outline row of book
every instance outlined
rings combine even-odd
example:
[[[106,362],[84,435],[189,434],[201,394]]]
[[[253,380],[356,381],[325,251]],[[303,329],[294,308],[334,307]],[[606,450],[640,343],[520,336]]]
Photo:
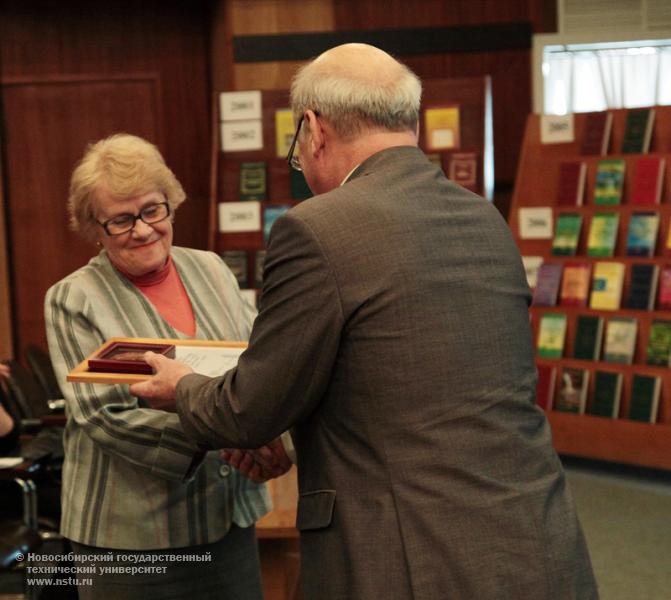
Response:
[[[598,261],[594,263],[587,260],[572,260],[562,263],[542,262],[535,273],[528,259],[533,257],[524,257],[529,285],[533,289],[532,306],[546,307],[561,306],[587,307],[599,310],[617,310],[621,308],[637,310],[671,310],[671,266],[667,265],[660,268],[658,264],[639,263],[629,265],[629,281],[626,295],[623,294],[627,264],[616,262]]]
[[[563,368],[557,383],[557,370],[554,366],[538,365],[537,403],[545,410],[553,410],[578,414],[588,414],[615,419],[620,417],[654,424],[658,417],[661,388],[661,377],[641,374],[633,374],[630,385],[628,409],[622,414],[621,405],[623,382],[623,373],[597,370],[594,373],[594,386],[590,396],[589,391],[590,369]]]
[[[621,153],[626,154],[646,153],[649,151],[655,117],[655,109],[651,107],[630,109],[626,113],[625,128],[622,143],[619,149]],[[613,114],[608,111],[587,113],[585,121],[580,151],[584,155],[606,155],[610,147]]]
[[[631,214],[627,228],[625,250],[625,256],[639,256],[650,257],[654,256],[657,250],[657,243],[660,221],[660,215],[655,212],[639,212]],[[600,211],[594,213],[591,217],[589,225],[586,246],[586,255],[596,257],[614,257],[618,239],[620,213],[612,211]],[[578,252],[583,221],[583,215],[575,213],[559,213],[555,225],[555,234],[552,242],[551,253],[557,256],[575,256]],[[665,254],[671,252],[671,226],[663,250]]]
[[[649,205],[660,204],[664,179],[665,159],[659,156],[644,156],[635,161],[630,197],[624,198],[624,182],[627,163],[624,159],[605,159],[597,162],[593,194],[593,205],[618,205],[624,203],[636,205]],[[588,169],[586,161],[565,161],[559,164],[559,176],[557,189],[556,204],[560,206],[574,206],[583,204]]]
[[[239,187],[238,199],[241,201],[266,201],[269,197],[269,181],[266,162],[260,161],[240,162]],[[313,195],[307,184],[303,173],[287,166],[290,185],[290,199],[300,201],[309,198]]]
[[[612,317],[606,321],[604,337],[604,318],[596,315],[579,315],[576,320],[572,359],[598,361],[620,364],[632,364],[636,357],[638,326],[637,319],[630,317]],[[561,359],[565,357],[565,346],[568,322],[567,315],[562,313],[545,313],[540,316],[536,347],[536,353],[539,358]],[[645,364],[668,367],[671,361],[671,320],[655,319],[650,323],[646,347]]]

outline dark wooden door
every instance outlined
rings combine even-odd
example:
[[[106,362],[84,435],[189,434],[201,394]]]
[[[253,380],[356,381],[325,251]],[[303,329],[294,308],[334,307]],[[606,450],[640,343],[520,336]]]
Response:
[[[20,357],[28,344],[46,345],[43,311],[43,298],[49,286],[88,261],[96,252],[96,248],[85,242],[75,233],[69,230],[66,205],[70,175],[87,144],[114,133],[123,131],[141,136],[160,145],[159,116],[159,79],[155,73],[124,77],[104,77],[86,76],[7,80],[3,81],[2,95],[5,141],[5,183],[13,301],[15,354]]]

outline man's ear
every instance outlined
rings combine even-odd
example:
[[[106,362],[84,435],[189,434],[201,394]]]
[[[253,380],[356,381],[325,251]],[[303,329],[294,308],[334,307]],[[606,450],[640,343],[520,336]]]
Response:
[[[326,142],[325,132],[322,123],[313,110],[307,110],[305,113],[305,119],[307,123],[310,135],[308,143],[309,152],[315,157],[320,154],[324,147]]]

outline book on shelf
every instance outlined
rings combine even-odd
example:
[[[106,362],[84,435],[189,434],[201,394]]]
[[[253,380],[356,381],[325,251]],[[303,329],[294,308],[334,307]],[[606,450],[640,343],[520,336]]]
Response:
[[[603,356],[603,361],[612,363],[627,364],[632,364],[635,355],[638,327],[638,323],[635,318],[621,317],[614,317],[607,320]]]
[[[275,126],[275,156],[278,158],[286,158],[295,135],[296,126],[294,123],[293,113],[291,109],[287,108],[285,109],[277,109],[274,114]]]
[[[594,309],[609,310],[618,310],[620,307],[625,271],[625,264],[617,262],[609,262],[601,261],[595,263],[593,268],[592,289],[590,299],[590,307]]]
[[[476,152],[460,152],[456,153],[449,153],[447,157],[448,168],[447,168],[448,178],[459,185],[476,193],[478,192],[478,172],[477,168],[478,162],[478,158]]]
[[[629,203],[636,205],[655,205],[660,203],[664,175],[665,161],[664,157],[652,156],[646,156],[638,159],[634,165],[634,169],[631,193]]]
[[[585,122],[582,137],[581,149],[580,153],[583,155],[606,155],[608,152],[613,116],[611,112],[605,111],[595,112],[587,113],[585,117]]]
[[[633,264],[630,271],[629,290],[624,303],[625,308],[640,310],[654,310],[656,292],[659,276],[659,266],[655,264]]]
[[[582,217],[580,214],[566,213],[561,213],[557,217],[553,242],[552,243],[552,255],[575,256],[579,242],[582,223]]]
[[[585,161],[571,161],[567,162],[562,162],[559,166],[559,174],[556,200],[556,204],[562,206],[578,206],[583,204],[583,200],[587,167]]]
[[[238,250],[231,250],[220,252],[220,256],[226,265],[231,271],[235,277],[240,288],[244,288],[248,287],[248,259],[246,251]]]
[[[650,365],[664,366],[668,368],[671,355],[671,320],[654,319],[650,325],[646,356],[646,363]]]
[[[626,115],[624,135],[621,150],[622,154],[643,154],[649,151],[650,144],[655,116],[655,109],[651,107],[647,108],[628,109]]]
[[[425,142],[426,148],[430,151],[457,149],[460,147],[460,112],[459,105],[452,104],[450,105],[429,107],[424,110],[424,126]]]
[[[657,304],[658,309],[665,310],[671,310],[671,266],[663,266],[659,276],[659,286]]]
[[[279,217],[288,211],[292,207],[289,205],[274,205],[272,206],[265,206],[263,213],[263,233],[264,243],[267,244],[273,224]]]
[[[629,406],[628,419],[650,423],[655,423],[657,420],[661,388],[661,378],[658,376],[653,376],[641,374],[634,374],[632,378]]]
[[[544,365],[537,365],[536,403],[544,410],[550,410],[553,404],[556,379],[556,369],[554,366]]]
[[[255,252],[254,267],[254,287],[258,289],[262,288],[263,284],[263,274],[266,252],[265,250],[258,250]]]
[[[617,237],[619,222],[619,213],[613,212],[595,212],[592,217],[589,227],[587,245],[587,255],[597,257],[610,257],[614,255]]]
[[[573,112],[561,115],[547,114],[540,115],[540,140],[542,144],[569,143],[575,141],[575,120]]]
[[[574,340],[573,354],[573,358],[583,360],[599,360],[602,345],[604,321],[603,317],[594,315],[579,315],[576,320],[576,328]]]
[[[582,260],[575,260],[564,263],[561,287],[559,296],[561,305],[582,307],[587,306],[591,276],[591,262]]]
[[[595,179],[593,203],[596,205],[621,205],[622,199],[626,163],[623,159],[605,159],[598,162]]]
[[[660,220],[659,214],[654,212],[638,212],[631,215],[628,226],[626,245],[626,256],[639,256],[650,257],[654,256],[655,252]]]
[[[596,371],[594,378],[594,389],[591,404],[589,408],[589,414],[597,416],[612,418],[614,419],[618,417],[620,404],[623,378],[622,373],[601,371]]]
[[[561,358],[563,354],[567,324],[567,319],[566,315],[558,313],[546,313],[541,316],[539,326],[537,342],[537,355],[542,358]]]
[[[562,273],[562,265],[558,263],[544,263],[539,267],[536,284],[532,298],[532,306],[555,306],[557,302]]]
[[[522,256],[522,260],[528,285],[531,290],[536,288],[539,270],[544,261],[544,256]]]
[[[586,405],[589,380],[589,370],[585,369],[567,367],[562,370],[557,393],[554,404],[554,409],[558,411],[579,414],[584,414]]]
[[[261,161],[255,162],[243,162],[240,166],[239,199],[241,201],[255,200],[262,201],[267,199],[267,186],[266,163]]]

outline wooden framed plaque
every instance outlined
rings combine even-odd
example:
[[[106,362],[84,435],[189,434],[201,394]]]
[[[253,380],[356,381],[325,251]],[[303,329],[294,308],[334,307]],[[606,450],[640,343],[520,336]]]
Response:
[[[220,375],[237,364],[237,359],[247,346],[247,342],[183,339],[123,338],[119,337],[108,340],[67,374],[67,381],[77,383],[131,384],[149,379],[152,375],[151,367],[141,358],[145,351],[152,351],[185,363],[192,367],[195,372],[211,376]]]

